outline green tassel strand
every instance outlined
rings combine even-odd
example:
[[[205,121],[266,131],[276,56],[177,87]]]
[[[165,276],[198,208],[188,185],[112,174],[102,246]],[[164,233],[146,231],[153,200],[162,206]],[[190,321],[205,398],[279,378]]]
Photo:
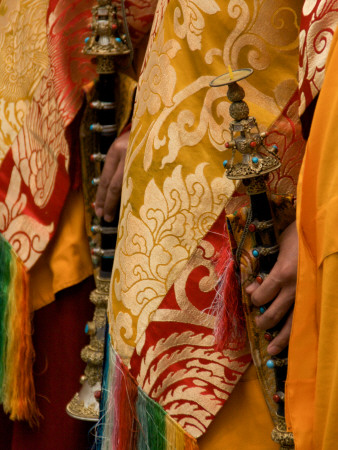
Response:
[[[0,233],[0,403],[3,399],[3,383],[5,372],[6,351],[7,341],[7,333],[6,328],[8,304],[8,300],[10,280],[10,266],[12,257],[10,244],[5,240]]]
[[[138,391],[138,397],[136,407],[138,419],[140,424],[140,428],[138,442],[138,450],[164,450],[167,448],[166,435],[166,426],[165,419],[166,413],[164,409],[149,397],[139,388]]]

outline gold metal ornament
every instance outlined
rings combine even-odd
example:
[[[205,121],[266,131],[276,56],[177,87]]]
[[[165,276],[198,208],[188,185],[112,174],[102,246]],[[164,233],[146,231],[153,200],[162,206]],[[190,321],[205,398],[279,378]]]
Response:
[[[86,326],[86,332],[90,339],[89,344],[81,350],[81,359],[87,364],[84,373],[80,379],[81,389],[67,405],[66,410],[69,415],[77,419],[96,422],[99,418],[99,404],[100,400],[103,365],[107,307],[109,294],[110,275],[101,265],[95,271],[96,289],[90,293],[90,300],[95,306],[93,318]],[[117,8],[108,0],[98,0],[98,5],[93,8],[92,35],[85,40],[84,53],[95,58],[100,81],[111,87],[115,81],[116,65],[116,59],[130,54],[131,50],[127,36],[123,29],[123,25],[117,14]],[[96,98],[90,103],[91,117],[96,117],[98,121],[93,123],[89,126],[84,115],[83,123],[86,130],[90,129],[93,137],[88,139],[94,148],[84,149],[95,166],[90,172],[95,174],[91,181],[91,188],[83,189],[87,194],[85,203],[90,204],[94,194],[93,187],[98,185],[107,150],[117,133],[117,127],[115,123],[111,124],[116,114],[116,103],[114,98]],[[92,238],[91,242],[94,268],[104,258],[113,260],[115,248],[106,248],[107,242],[109,247],[110,237],[117,234],[117,226],[101,221],[96,217],[92,217],[92,224],[91,228]],[[107,95],[104,88],[100,95]],[[103,119],[103,123],[98,122]]]
[[[81,359],[87,364],[84,373],[80,378],[80,382],[82,386],[80,390],[67,405],[66,410],[71,417],[82,420],[91,421],[97,421],[99,417],[99,406],[102,374],[104,351],[104,334],[106,323],[106,315],[110,281],[107,279],[103,279],[98,276],[95,279],[97,287],[90,295],[90,300],[95,306],[94,314],[92,321],[87,323],[86,328],[86,332],[90,337],[90,343],[81,350]]]
[[[241,69],[220,76],[213,80],[209,85],[213,87],[228,85],[228,90],[227,97],[232,102],[229,109],[230,116],[235,120],[231,122],[229,127],[231,139],[226,145],[226,147],[232,149],[232,156],[231,160],[225,162],[226,175],[229,179],[238,180],[243,180],[252,178],[256,178],[250,185],[250,189],[257,188],[257,184],[264,193],[266,190],[264,179],[256,179],[260,175],[265,175],[279,168],[281,164],[275,146],[267,147],[264,143],[267,133],[260,131],[255,118],[249,116],[249,110],[248,106],[243,100],[245,96],[244,89],[236,83],[246,78],[253,73],[253,69]],[[238,163],[234,163],[236,151],[242,154],[242,161]]]
[[[112,73],[115,69],[114,57],[118,57],[130,54],[131,50],[128,45],[126,38],[126,34],[121,31],[122,28],[117,16],[117,10],[116,6],[111,5],[111,1],[103,0],[98,2],[98,6],[93,7],[92,12],[93,19],[92,26],[92,36],[86,39],[86,43],[84,53],[90,56],[97,57],[97,69],[98,73]]]
[[[278,421],[276,426],[273,430],[271,434],[271,436],[272,440],[280,445],[280,449],[283,450],[289,450],[294,448],[294,442],[293,433],[288,431],[286,425],[285,421],[285,417],[277,416]]]

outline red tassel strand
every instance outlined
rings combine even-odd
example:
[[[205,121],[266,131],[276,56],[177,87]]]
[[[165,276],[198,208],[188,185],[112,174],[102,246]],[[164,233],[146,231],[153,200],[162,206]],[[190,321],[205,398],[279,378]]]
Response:
[[[244,313],[241,298],[240,284],[236,272],[236,263],[233,257],[228,237],[229,236],[225,236],[224,245],[220,252],[216,261],[215,268],[216,273],[219,277],[218,287],[217,285],[215,300],[212,309],[216,316],[216,323],[214,332],[216,345],[218,350],[222,350],[225,348],[230,348],[234,350],[240,350],[244,348],[246,343],[246,330]]]

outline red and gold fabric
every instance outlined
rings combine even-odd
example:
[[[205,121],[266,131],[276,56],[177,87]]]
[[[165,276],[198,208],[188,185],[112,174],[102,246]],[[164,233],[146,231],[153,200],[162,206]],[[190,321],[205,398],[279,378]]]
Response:
[[[46,247],[56,229],[59,216],[69,188],[70,147],[77,141],[66,136],[66,127],[70,125],[81,105],[81,77],[79,71],[70,74],[57,56],[60,46],[67,42],[68,53],[64,57],[69,62],[81,56],[80,42],[88,24],[89,14],[85,13],[81,24],[74,27],[79,10],[75,1],[73,10],[64,2],[35,1],[21,1],[1,2],[1,32],[0,55],[2,68],[1,75],[1,114],[0,205],[0,231],[9,244],[15,258],[24,272],[32,267]],[[15,301],[6,315],[7,321],[16,318],[15,323],[25,322],[26,326],[22,328],[25,338],[6,322],[2,323],[3,331],[7,336],[5,353],[8,357],[1,369],[7,374],[11,373],[11,382],[2,385],[4,406],[13,419],[27,419],[31,424],[37,417],[32,380],[33,349],[30,340],[30,312],[34,306],[26,288],[20,291],[26,295],[11,297],[11,288],[6,308]],[[88,271],[74,274],[78,281],[89,275]],[[26,374],[26,384],[18,384],[20,372]],[[74,40],[72,49],[65,37],[67,29],[70,34],[70,38]],[[55,295],[51,288],[46,301],[51,301]],[[22,369],[11,371],[11,367],[20,364]],[[29,281],[24,274],[21,281]],[[94,73],[89,69],[87,77]],[[3,283],[0,289],[6,289]],[[69,98],[69,91],[74,95]],[[60,28],[61,20],[64,28]]]
[[[32,381],[31,374],[33,351],[30,341],[30,312],[46,305],[54,300],[56,292],[80,282],[93,272],[85,234],[83,201],[80,188],[79,125],[78,114],[83,102],[83,87],[96,77],[95,66],[82,52],[85,37],[91,33],[91,10],[95,0],[25,0],[1,1],[0,10],[0,63],[2,68],[0,78],[0,232],[9,244],[8,250],[24,273],[29,269],[29,295],[24,295],[25,309],[20,303],[23,298],[17,300],[16,319],[21,315],[27,326],[22,328],[26,338],[21,340],[22,351],[17,352],[27,363],[27,380]],[[132,38],[136,40],[142,38],[151,24],[150,15],[153,7],[151,1],[144,1],[142,7],[131,2],[126,3]],[[34,402],[34,386],[26,382],[30,393],[14,392],[14,397],[27,398],[25,413],[16,414],[6,402],[5,409],[11,413],[12,418],[33,420]],[[15,342],[20,344],[20,335],[16,336],[12,332]],[[5,321],[1,326],[2,332],[7,333]],[[13,342],[8,342],[8,349],[13,348]],[[23,275],[22,280],[28,281],[27,277]],[[4,371],[10,367],[5,364]]]
[[[70,127],[83,102],[83,87],[96,76],[95,66],[82,52],[85,38],[90,32],[91,10],[94,0],[68,2],[64,0],[26,0],[25,2],[15,1],[1,3],[2,39],[0,43],[0,57],[3,68],[0,81],[2,112],[1,132],[0,201],[0,230],[29,270],[42,254],[51,238],[56,232],[60,215],[70,188],[74,189],[79,186],[78,128]],[[141,8],[132,2],[126,4],[132,34],[142,38],[152,22],[149,17],[153,7],[151,1],[145,1]]]
[[[76,136],[71,137],[67,131],[82,103],[82,84],[94,76],[94,71],[82,53],[83,39],[88,32],[91,1],[84,7],[83,2],[75,1],[70,4],[61,0],[52,2],[45,6],[40,25],[41,33],[45,35],[45,44],[41,46],[41,40],[34,36],[24,36],[24,42],[36,42],[39,52],[37,56],[23,45],[17,47],[12,70],[20,71],[15,60],[25,54],[30,53],[32,59],[39,68],[32,82],[34,89],[23,93],[16,99],[14,104],[25,103],[26,113],[20,117],[22,121],[14,139],[2,158],[0,170],[1,182],[0,200],[1,220],[0,230],[24,263],[27,269],[31,268],[45,249],[50,239],[55,233],[61,212],[71,184],[70,178],[71,166],[70,148],[76,149]],[[18,11],[28,20],[30,15],[40,17],[42,12],[34,14],[34,10],[40,11],[41,5],[36,2],[17,2]],[[9,76],[8,91],[12,93],[16,81]],[[3,97],[9,102],[15,99],[6,96],[6,89]],[[3,48],[8,51],[7,40],[4,39]],[[13,27],[20,25],[14,22]],[[27,79],[24,72],[23,79]],[[41,68],[42,63],[46,64]]]
[[[282,168],[270,181],[271,188],[280,193],[294,193],[304,147],[297,113],[298,105],[296,72],[298,65],[298,40],[301,6],[295,1],[271,2],[227,2],[219,0],[195,0],[191,1],[161,0],[158,4],[138,88],[124,176],[118,241],[112,278],[109,314],[111,340],[113,348],[143,393],[153,399],[191,435],[197,439],[204,433],[228,398],[247,366],[248,353],[240,355],[230,348],[217,353],[213,337],[214,319],[210,313],[218,280],[213,259],[219,251],[222,239],[216,244],[218,233],[225,235],[222,217],[236,186],[224,177],[222,162],[229,157],[224,145],[229,138],[228,128],[230,120],[225,88],[209,88],[212,79],[228,70],[228,64],[234,69],[251,66],[255,73],[242,83],[250,111],[264,130],[270,130],[269,144],[278,144],[282,158]],[[230,202],[232,210],[243,204],[243,196],[237,192]]]
[[[333,0],[305,0],[302,11],[302,18],[300,26],[299,43],[299,96],[300,102],[299,115],[302,115],[311,102],[319,94],[325,75],[325,67],[328,54],[334,33],[338,22],[337,18],[338,10],[337,2]]]

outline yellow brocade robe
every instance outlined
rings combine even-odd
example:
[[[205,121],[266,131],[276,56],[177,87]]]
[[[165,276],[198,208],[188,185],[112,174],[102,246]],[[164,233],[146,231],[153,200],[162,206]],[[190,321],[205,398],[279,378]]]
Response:
[[[298,26],[301,4],[292,0],[277,2],[261,1],[231,2],[220,0],[169,1],[161,0],[158,5],[142,72],[140,77],[125,168],[118,240],[112,282],[112,299],[109,312],[112,338],[115,348],[127,364],[136,345],[142,346],[142,337],[152,314],[194,251],[197,244],[210,228],[234,191],[234,183],[224,177],[223,160],[230,157],[230,152],[225,150],[225,143],[229,138],[229,104],[226,98],[227,87],[209,88],[210,81],[228,70],[229,63],[235,69],[249,66],[255,69],[254,75],[242,82],[251,115],[255,116],[262,130],[268,129],[277,119],[297,88],[296,77],[298,62]],[[297,169],[288,176],[295,183]]]
[[[133,355],[140,355],[145,348],[146,332],[149,324],[156,319],[159,306],[170,289],[186,269],[198,244],[214,223],[234,191],[234,183],[224,177],[223,160],[231,157],[225,149],[225,143],[230,137],[228,129],[230,121],[226,96],[227,87],[210,88],[209,83],[215,77],[232,69],[252,67],[255,74],[242,82],[251,115],[255,116],[263,132],[275,124],[287,105],[294,122],[298,105],[289,102],[297,88],[296,77],[298,62],[298,27],[301,5],[298,1],[246,1],[196,0],[190,1],[160,0],[157,8],[138,88],[124,175],[118,240],[112,278],[109,312],[110,331],[113,346],[128,368]],[[291,190],[296,182],[299,160],[289,165],[287,177],[277,180],[274,187],[284,193]],[[264,401],[260,398],[259,414],[265,424],[264,435],[271,424],[266,412],[260,412]],[[167,308],[165,316],[161,316],[165,326],[176,317],[175,312]],[[178,293],[180,286],[178,282],[177,301],[187,304],[183,289]],[[279,135],[286,142],[290,142],[287,125]],[[274,449],[269,434],[264,438],[268,448]],[[236,437],[229,439],[230,448],[238,444]],[[239,399],[246,389],[236,386]],[[150,355],[142,366],[146,374]],[[237,414],[246,409],[244,400]],[[260,395],[254,388],[253,398],[258,399]],[[214,440],[219,440],[217,428]],[[154,380],[157,375],[151,371]]]

